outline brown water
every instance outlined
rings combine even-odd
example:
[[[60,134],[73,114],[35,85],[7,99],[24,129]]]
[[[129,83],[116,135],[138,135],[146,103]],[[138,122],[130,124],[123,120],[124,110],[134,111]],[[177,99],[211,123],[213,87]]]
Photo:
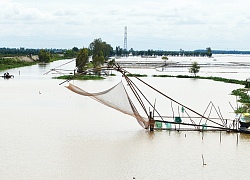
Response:
[[[0,79],[0,99],[1,103],[0,116],[0,179],[112,179],[141,179],[145,180],[150,179],[162,180],[173,179],[248,179],[248,169],[250,146],[250,135],[227,133],[222,133],[220,138],[220,132],[208,132],[203,134],[198,132],[182,132],[156,131],[151,133],[141,128],[137,123],[135,119],[102,105],[90,98],[83,97],[71,92],[59,84],[61,80],[50,79],[56,74],[42,75],[49,69],[65,62],[61,61],[45,66],[35,66],[9,70],[10,74],[14,74],[16,78],[7,80]],[[240,85],[225,84],[206,80],[195,80],[168,78],[156,78],[148,77],[143,79],[158,88],[168,95],[202,113],[210,101],[219,106],[224,116],[233,116],[229,101],[236,107],[235,97],[228,95],[232,90],[241,87]],[[76,86],[92,91],[101,91],[111,87],[121,80],[121,75],[110,77],[102,81],[72,81]],[[154,70],[143,70],[144,72],[153,73]],[[206,165],[202,164],[202,154]],[[67,66],[71,69],[75,64]]]

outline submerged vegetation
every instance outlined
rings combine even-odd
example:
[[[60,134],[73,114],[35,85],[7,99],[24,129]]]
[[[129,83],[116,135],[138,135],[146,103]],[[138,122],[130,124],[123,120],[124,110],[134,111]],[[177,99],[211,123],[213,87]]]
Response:
[[[196,76],[180,75],[175,76],[171,75],[153,75],[153,77],[169,77],[184,78],[200,79],[206,79],[211,80],[218,81],[222,82],[235,84],[246,85],[246,81],[233,79],[229,79],[220,77],[211,77],[213,76],[208,77]]]
[[[145,74],[134,74],[128,73],[130,74],[125,74],[129,77],[147,77],[147,75]]]
[[[62,75],[64,76],[54,77],[56,79],[61,79],[76,80],[100,80],[105,79],[105,78],[101,76],[89,75]]]
[[[250,113],[250,97],[248,93],[249,89],[247,88],[242,88],[234,90],[233,90],[231,94],[236,96],[239,98],[236,100],[242,104],[242,106],[238,107],[235,111],[235,113]]]

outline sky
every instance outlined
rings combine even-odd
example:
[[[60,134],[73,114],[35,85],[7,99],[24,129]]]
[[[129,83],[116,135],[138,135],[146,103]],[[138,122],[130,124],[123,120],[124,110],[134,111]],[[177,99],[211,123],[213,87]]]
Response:
[[[70,49],[74,47],[88,47],[91,42],[95,39],[100,38],[114,48],[117,46],[124,48],[124,33],[125,25],[127,28],[127,48],[137,50],[146,50],[150,49],[159,50],[186,50],[205,49],[210,46],[212,50],[250,50],[250,1],[244,0],[141,0],[125,0],[121,1],[111,0],[73,0],[75,1],[64,0],[0,0],[0,47],[6,47],[17,48],[21,47],[30,48],[62,48]]]

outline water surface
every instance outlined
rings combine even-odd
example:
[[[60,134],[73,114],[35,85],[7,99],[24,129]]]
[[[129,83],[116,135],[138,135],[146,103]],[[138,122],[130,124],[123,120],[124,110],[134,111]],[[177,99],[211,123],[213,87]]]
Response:
[[[69,60],[52,63],[46,66],[33,65],[33,66],[9,70],[10,74],[14,74],[16,78],[7,80],[0,79],[0,98],[1,102],[0,117],[0,179],[133,179],[133,178],[146,180],[159,179],[248,179],[248,168],[250,145],[250,135],[228,133],[210,132],[204,133],[194,132],[156,131],[152,133],[142,129],[134,118],[123,114],[101,104],[90,98],[77,95],[65,88],[64,84],[60,86],[61,80],[50,79],[58,74],[42,75],[49,70]],[[205,80],[199,80],[168,78],[158,78],[148,77],[143,79],[173,98],[202,113],[210,101],[220,107],[223,115],[230,117],[234,116],[229,101],[236,107],[235,97],[229,95],[232,90],[243,86]],[[122,79],[118,73],[116,77],[109,77],[101,81],[72,81],[75,85],[92,92],[102,91],[115,85]],[[157,98],[157,106],[164,111],[164,104],[160,104],[161,98],[144,88],[145,94],[149,94],[149,98],[153,100]],[[131,72],[138,72],[142,71],[147,74],[155,74],[160,72],[153,70],[131,70]],[[243,79],[247,78],[248,73],[236,73]],[[75,64],[69,64],[66,68],[73,68]],[[231,76],[231,73],[224,73],[223,76]],[[202,164],[202,154],[206,165]]]

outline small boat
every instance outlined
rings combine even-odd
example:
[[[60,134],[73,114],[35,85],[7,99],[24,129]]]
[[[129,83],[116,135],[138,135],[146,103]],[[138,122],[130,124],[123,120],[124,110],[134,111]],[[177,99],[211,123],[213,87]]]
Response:
[[[0,77],[3,77],[5,79],[14,78],[14,75],[11,75],[7,72],[6,74],[5,72],[3,76]]]
[[[240,132],[249,133],[250,135],[250,130],[247,129],[250,127],[250,113],[242,113],[239,121],[240,125],[239,130]]]

